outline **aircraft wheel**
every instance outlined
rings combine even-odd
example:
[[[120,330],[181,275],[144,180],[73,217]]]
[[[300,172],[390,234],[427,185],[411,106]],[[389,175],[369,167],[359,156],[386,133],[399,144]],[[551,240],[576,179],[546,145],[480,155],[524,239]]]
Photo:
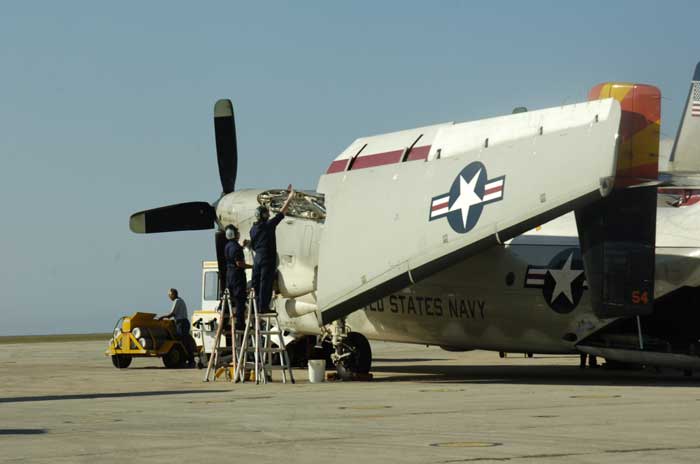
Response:
[[[183,348],[179,345],[174,345],[169,352],[164,355],[162,359],[163,363],[166,368],[176,368],[184,366],[186,359],[186,354]]]
[[[355,332],[350,332],[343,342],[343,349],[348,350],[351,354],[338,364],[337,369],[341,378],[347,378],[355,373],[364,374],[368,373],[371,367],[372,357],[371,348],[368,340],[362,334]]]
[[[121,369],[127,368],[131,363],[132,361],[132,356],[128,355],[112,355],[111,358],[114,367]]]

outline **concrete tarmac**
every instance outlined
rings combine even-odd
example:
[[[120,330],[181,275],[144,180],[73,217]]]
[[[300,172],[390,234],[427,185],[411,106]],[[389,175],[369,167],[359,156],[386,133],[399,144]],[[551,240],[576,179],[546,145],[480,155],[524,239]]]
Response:
[[[130,368],[118,371],[103,354],[106,343],[98,342],[9,344],[0,347],[0,462],[65,463],[267,462],[414,463],[508,462],[519,463],[667,463],[700,461],[700,379],[684,377],[675,371],[659,375],[649,371],[579,370],[577,356],[537,356],[531,359],[513,354],[503,360],[491,352],[448,353],[437,348],[373,342],[375,381],[308,384],[306,371],[296,370],[298,384],[236,385],[224,382],[202,383],[203,371],[191,369],[167,370],[157,359],[135,359]]]

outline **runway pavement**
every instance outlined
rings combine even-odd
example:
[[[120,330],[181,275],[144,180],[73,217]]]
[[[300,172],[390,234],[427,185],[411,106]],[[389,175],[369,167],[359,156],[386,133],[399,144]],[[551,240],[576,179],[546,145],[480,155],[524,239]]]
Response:
[[[103,354],[106,342],[83,341],[61,343],[8,344],[0,346],[0,462],[64,463],[259,462],[444,463],[477,462],[547,463],[698,462],[700,458],[700,378],[687,378],[674,371],[660,375],[647,371],[579,370],[578,357],[509,355],[505,360],[490,352],[448,353],[437,348],[372,342],[375,358],[373,382],[307,384],[305,371],[297,370],[298,384],[236,385],[224,382],[202,383],[202,370],[165,370],[158,359],[137,359],[126,370],[117,370]]]

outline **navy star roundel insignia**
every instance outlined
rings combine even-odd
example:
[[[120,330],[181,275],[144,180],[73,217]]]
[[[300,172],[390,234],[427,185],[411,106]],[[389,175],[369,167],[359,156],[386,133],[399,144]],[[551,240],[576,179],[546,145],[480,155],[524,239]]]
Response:
[[[461,234],[467,233],[476,226],[485,205],[502,200],[504,195],[505,176],[488,179],[486,168],[483,163],[476,161],[466,166],[455,178],[448,193],[432,197],[430,208],[429,221],[446,218],[454,231]]]
[[[556,254],[546,266],[528,265],[524,288],[541,288],[543,298],[549,307],[556,312],[562,314],[570,313],[577,307],[582,297],[584,290],[588,288],[584,272],[583,263],[579,248],[568,248]]]

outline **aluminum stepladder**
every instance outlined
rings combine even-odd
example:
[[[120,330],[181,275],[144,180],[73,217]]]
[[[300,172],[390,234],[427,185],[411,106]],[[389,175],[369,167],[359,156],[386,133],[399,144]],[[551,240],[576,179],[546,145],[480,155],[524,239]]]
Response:
[[[287,383],[287,372],[291,383],[295,383],[286,346],[283,339],[278,317],[276,312],[259,313],[257,306],[253,289],[251,289],[248,300],[248,313],[235,371],[234,380],[245,382],[245,373],[246,367],[252,367],[256,384],[267,383],[273,367],[272,358],[275,353],[279,353],[279,364],[283,383]],[[246,361],[249,353],[253,354],[254,362]],[[273,337],[277,338],[277,347],[272,346]]]
[[[231,303],[230,295],[228,289],[224,289],[220,302],[219,308],[220,312],[217,325],[217,329],[214,342],[203,381],[207,383],[210,379],[213,368],[214,370],[214,375],[212,380],[216,380],[217,376],[217,367],[219,363],[221,339],[223,335],[224,318],[225,314],[229,314],[229,320],[231,327],[231,358],[232,370],[235,370],[236,350],[235,317]],[[228,375],[233,382],[235,376]],[[205,349],[204,338],[202,348]],[[230,371],[226,368],[227,375]]]

